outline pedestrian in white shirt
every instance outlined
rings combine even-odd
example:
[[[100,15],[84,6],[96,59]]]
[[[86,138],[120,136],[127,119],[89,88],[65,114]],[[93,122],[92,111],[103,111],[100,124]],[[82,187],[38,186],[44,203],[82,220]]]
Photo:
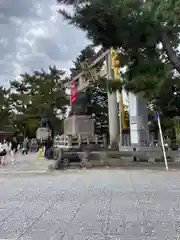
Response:
[[[15,163],[15,154],[17,151],[17,149],[18,145],[16,137],[13,137],[12,141],[10,143],[10,150],[11,148],[10,152],[12,161],[12,165],[16,164]]]
[[[1,165],[4,165],[6,162],[6,157],[8,149],[8,146],[6,141],[2,142],[4,143],[0,143],[0,153],[1,161]]]
[[[8,157],[10,154],[11,148],[11,144],[8,140],[4,140],[3,145],[4,150],[5,148],[6,154],[4,157],[4,164],[7,164],[8,162]]]

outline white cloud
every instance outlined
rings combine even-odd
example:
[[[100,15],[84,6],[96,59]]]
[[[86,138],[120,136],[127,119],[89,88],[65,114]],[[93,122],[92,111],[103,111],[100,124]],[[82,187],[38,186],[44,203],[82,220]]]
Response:
[[[83,49],[89,42],[81,31],[67,24],[58,13],[57,11],[59,7],[56,3],[56,0],[18,0],[18,2],[11,0],[1,0],[0,13],[0,30],[1,34],[0,43],[0,85],[2,84],[6,86],[8,85],[8,80],[15,78],[21,73],[24,73],[25,71],[32,72],[33,70],[42,68],[47,69],[49,65],[55,65],[61,69],[67,69],[71,66],[72,62],[76,57],[81,49]]]

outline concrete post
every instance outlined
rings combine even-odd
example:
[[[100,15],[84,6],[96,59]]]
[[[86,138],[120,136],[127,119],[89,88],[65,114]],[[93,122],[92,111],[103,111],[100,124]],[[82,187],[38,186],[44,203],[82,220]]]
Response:
[[[90,140],[88,135],[87,140],[87,144],[89,145],[90,144]]]
[[[80,133],[78,136],[78,146],[80,146],[82,142],[82,139]]]
[[[95,144],[98,144],[98,135],[95,135]]]
[[[130,129],[131,145],[135,146],[138,145],[142,145],[140,146],[146,145],[149,141],[149,135],[148,120],[148,116],[147,101],[139,94],[135,95],[134,93],[129,93],[129,105],[130,125]]]
[[[107,139],[105,134],[103,134],[103,147],[106,148],[107,146]]]
[[[70,146],[72,146],[72,136],[70,135],[68,135],[68,146],[72,147]]]
[[[110,93],[108,91],[108,106],[109,124],[109,130],[110,146],[111,146],[115,143],[116,143],[118,147],[119,136],[119,125],[118,112],[118,108],[116,92]],[[106,60],[107,76],[108,80],[112,79],[112,75],[111,62],[110,54],[111,53],[107,54]]]

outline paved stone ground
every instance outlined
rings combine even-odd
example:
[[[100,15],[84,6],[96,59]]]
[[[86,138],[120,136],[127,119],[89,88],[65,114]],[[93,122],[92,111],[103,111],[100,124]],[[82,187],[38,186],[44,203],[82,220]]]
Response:
[[[11,158],[8,156],[7,155],[8,164],[4,165],[5,166],[0,165],[0,173],[17,172],[17,171],[20,172],[46,172],[48,169],[48,165],[52,162],[51,160],[47,160],[44,158],[38,158],[35,153],[30,153],[27,155],[22,155],[21,153],[17,153],[15,157],[16,163],[16,164],[12,166],[11,162]]]
[[[48,240],[123,240],[171,240],[180,239],[180,174],[178,171],[172,172],[145,170],[114,170],[72,170],[65,172],[59,172],[47,173],[43,175],[33,175],[29,174],[25,177],[24,175],[14,175],[0,174],[0,239],[39,240],[39,239]]]

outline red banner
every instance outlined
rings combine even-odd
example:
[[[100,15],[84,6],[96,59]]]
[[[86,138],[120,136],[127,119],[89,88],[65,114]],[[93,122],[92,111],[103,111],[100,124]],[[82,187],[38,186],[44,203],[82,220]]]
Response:
[[[70,104],[71,104],[75,101],[76,97],[76,89],[75,82],[73,79],[71,83],[70,96]]]

